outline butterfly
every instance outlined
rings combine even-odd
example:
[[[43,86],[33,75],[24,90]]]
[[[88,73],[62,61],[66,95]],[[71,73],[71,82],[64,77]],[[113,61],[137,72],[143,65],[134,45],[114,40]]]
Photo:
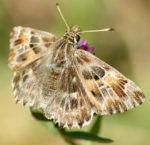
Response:
[[[115,69],[91,53],[78,47],[81,33],[85,32],[87,31],[81,31],[80,27],[76,25],[70,28],[66,22],[57,3],[57,7],[67,27],[66,33],[60,38],[50,33],[20,26],[14,28],[11,33],[10,46],[10,50],[8,62],[10,68],[14,73],[13,84],[13,91],[16,98],[16,102],[31,106],[35,108],[41,108],[43,111],[46,118],[54,121],[60,127],[82,127],[90,123],[94,114],[102,115],[122,113],[143,103],[145,99],[145,97],[141,90],[138,86]],[[108,31],[112,29],[97,30],[100,31]]]

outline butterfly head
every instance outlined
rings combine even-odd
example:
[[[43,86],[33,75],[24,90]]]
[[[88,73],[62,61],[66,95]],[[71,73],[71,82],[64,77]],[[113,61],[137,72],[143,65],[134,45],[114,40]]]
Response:
[[[77,25],[75,25],[68,30],[67,31],[64,36],[64,37],[68,39],[69,42],[74,44],[78,43],[80,39],[80,35],[82,33],[80,33],[81,31],[80,27]]]

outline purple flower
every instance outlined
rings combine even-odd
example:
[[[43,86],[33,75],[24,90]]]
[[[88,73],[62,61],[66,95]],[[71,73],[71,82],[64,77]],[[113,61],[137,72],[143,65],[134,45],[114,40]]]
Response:
[[[78,44],[78,48],[82,48],[84,50],[89,52],[93,54],[95,54],[95,50],[94,52],[95,48],[91,45],[90,47],[86,40],[82,40],[82,42]]]

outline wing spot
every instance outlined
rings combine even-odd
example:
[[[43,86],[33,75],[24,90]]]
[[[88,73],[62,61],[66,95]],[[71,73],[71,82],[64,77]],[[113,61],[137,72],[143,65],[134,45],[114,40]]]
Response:
[[[20,62],[25,61],[28,59],[23,55],[25,54],[22,54],[20,55],[16,58],[16,61],[20,63]]]
[[[99,80],[99,77],[96,75],[94,75],[94,79],[97,80]]]
[[[107,108],[109,113],[112,114],[113,114],[113,110],[112,106],[110,106]]]
[[[59,125],[59,127],[63,129],[64,127],[64,123],[60,122]]]
[[[71,83],[69,89],[70,93],[74,93],[77,92],[77,86],[76,82],[72,82],[72,85]]]
[[[55,99],[56,103],[59,104],[61,102],[62,96],[58,95],[57,95]]]
[[[136,91],[138,92],[136,92],[135,90],[134,95],[135,93],[134,98],[139,104],[142,104],[143,103],[141,99],[140,100],[141,92]]]
[[[109,96],[108,92],[107,92],[106,88],[101,88],[101,90],[104,96],[105,97]]]
[[[11,49],[10,50],[9,58],[8,62],[9,64],[13,62],[12,61],[14,60],[14,58],[16,55],[14,48],[13,48]]]
[[[86,119],[87,123],[91,118],[91,116],[87,116]]]
[[[25,75],[26,71],[24,69],[22,72],[22,75]]]
[[[107,71],[111,69],[109,66],[104,66],[104,69],[108,70]]]
[[[19,50],[18,48],[18,52],[19,54],[24,52],[24,48],[20,48]]]
[[[94,95],[92,96],[96,96],[96,93],[92,90],[91,93]]]
[[[38,43],[39,42],[39,38],[35,36],[32,36],[30,42],[31,43]]]
[[[128,110],[124,102],[118,101],[119,104],[121,108],[125,111],[127,111]]]
[[[122,89],[117,85],[113,83],[112,85],[111,85],[113,89],[119,97],[125,97],[126,95]]]
[[[77,99],[74,99],[74,97],[71,101],[71,109],[76,109],[78,105],[78,103]]]
[[[88,113],[88,110],[84,108],[81,113],[81,115],[83,119],[83,120],[87,120],[86,121],[90,119],[90,117]],[[83,122],[84,122],[84,121],[83,121]]]
[[[78,124],[81,128],[82,127],[84,122],[83,121],[82,119]]]
[[[82,73],[83,77],[87,80],[92,79],[92,77],[89,71],[85,70],[83,70]]]
[[[33,48],[35,45],[34,44],[30,44],[30,48]]]
[[[41,39],[45,42],[50,42],[50,39],[46,37],[44,37]]]
[[[52,44],[49,42],[45,43],[44,44],[45,47],[48,47]]]
[[[71,129],[73,124],[71,123],[69,123],[67,124],[70,129]]]
[[[123,79],[119,79],[118,82],[118,83],[122,89],[125,89],[125,85],[128,81]]]
[[[92,88],[95,90],[91,90],[91,92],[96,99],[101,103],[103,103],[104,100],[101,93],[100,92],[96,86],[95,88]]]
[[[62,67],[66,62],[65,60],[59,59],[58,59],[56,63],[57,68],[58,67]]]
[[[81,107],[84,106],[84,100],[82,99],[80,99],[80,105]]]
[[[80,58],[84,61],[88,63],[91,61],[88,57],[82,54],[81,54]]]
[[[113,113],[114,101],[113,103],[112,99],[107,99],[107,106],[106,104],[107,109],[110,114],[114,114]]]
[[[41,49],[40,47],[34,47],[33,50],[35,54],[36,54],[40,53]]]
[[[97,66],[93,66],[91,67],[94,72],[95,73],[102,78],[105,74],[104,68],[103,70],[101,67]]]
[[[83,65],[84,64],[82,60],[78,57],[77,56],[77,60],[79,64]]]
[[[19,79],[20,81],[20,76],[18,75],[16,75],[13,80],[14,83],[18,83]]]
[[[23,78],[23,82],[25,82],[27,80],[28,76],[29,75],[25,75]]]
[[[64,107],[66,98],[63,98],[60,105],[62,108]]]
[[[120,113],[121,112],[119,106],[119,104],[117,100],[114,100],[114,108],[115,108],[117,113]]]
[[[31,34],[35,34],[35,32],[33,31],[31,31]]]
[[[45,47],[48,47],[52,44],[49,42],[53,40],[48,39],[50,38],[44,37],[42,39],[44,42]]]
[[[23,39],[17,39],[14,43],[15,46],[20,44],[23,43]]]
[[[68,112],[69,108],[69,104],[67,102],[65,106],[67,107],[65,107],[65,111]]]

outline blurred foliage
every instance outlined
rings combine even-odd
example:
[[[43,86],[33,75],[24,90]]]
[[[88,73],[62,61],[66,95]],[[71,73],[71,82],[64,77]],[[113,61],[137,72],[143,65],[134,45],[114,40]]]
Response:
[[[38,121],[45,127],[56,135],[60,134],[61,137],[67,142],[72,145],[76,145],[78,144],[74,142],[73,139],[78,139],[87,140],[92,142],[109,143],[113,142],[113,140],[107,138],[101,137],[98,136],[100,129],[101,125],[101,121],[102,117],[98,116],[90,131],[89,132],[81,131],[69,131],[65,129],[57,127],[58,126],[54,125],[53,121],[51,121],[45,118],[43,114],[42,110],[36,109],[36,110],[31,108],[31,110],[30,108],[32,114],[34,118]]]
[[[9,145],[27,145],[35,144],[37,145],[58,144],[66,144],[56,139],[59,135],[67,142],[73,144],[80,143],[80,139],[84,140],[84,145],[92,145],[89,140],[93,140],[94,144],[98,144],[94,141],[103,142],[111,142],[111,139],[103,138],[101,136],[106,136],[114,139],[116,141],[111,143],[113,145],[124,145],[128,144],[137,145],[146,145],[150,144],[149,138],[150,136],[150,125],[149,123],[150,119],[149,110],[150,101],[148,97],[150,94],[149,84],[150,76],[149,78],[150,68],[150,52],[149,45],[150,31],[149,27],[150,23],[150,0],[128,0],[124,1],[118,0],[113,0],[109,1],[103,0],[95,0],[91,1],[83,0],[77,0],[65,1],[57,0],[59,2],[64,15],[70,25],[78,24],[84,30],[96,29],[110,27],[114,27],[116,31],[114,32],[91,33],[82,35],[81,40],[86,39],[90,45],[94,45],[97,56],[116,68],[124,74],[136,82],[143,90],[148,99],[142,106],[122,114],[109,116],[105,117],[95,116],[90,126],[86,127],[81,130],[77,129],[72,131],[59,129],[50,121],[49,121],[39,112],[32,111],[33,116],[54,135],[52,135],[44,130],[39,124],[36,124],[37,121],[33,120],[29,113],[28,109],[18,105],[15,105],[11,87],[12,72],[8,68],[7,63],[9,48],[9,34],[13,27],[16,25],[26,26],[51,32],[55,34],[59,37],[61,37],[65,31],[65,27],[55,7],[56,0],[4,0],[0,0],[0,74],[0,113],[1,117],[0,122],[1,126],[0,137],[0,144]]]

